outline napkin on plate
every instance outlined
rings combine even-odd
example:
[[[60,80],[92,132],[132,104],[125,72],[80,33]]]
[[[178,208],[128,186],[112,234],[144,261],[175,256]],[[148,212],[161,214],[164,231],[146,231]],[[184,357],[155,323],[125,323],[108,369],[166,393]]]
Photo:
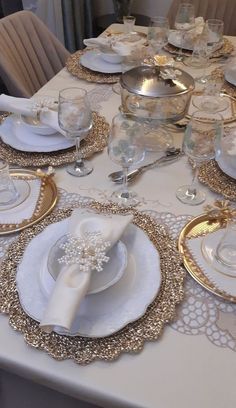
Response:
[[[65,265],[62,269],[56,281],[54,289],[44,312],[43,317],[40,323],[40,327],[46,332],[51,332],[56,325],[68,331],[70,330],[80,304],[87,292],[92,273],[100,273],[92,270],[83,271],[79,271],[79,264]],[[86,233],[100,233],[104,243],[108,243],[106,250],[107,251],[119,240],[128,225],[132,222],[133,215],[105,215],[97,214],[85,209],[75,209],[70,218],[68,230],[68,234],[80,238],[86,239]]]
[[[203,256],[202,251],[202,247],[201,249],[203,239],[204,238],[200,237],[189,239],[186,243],[188,248],[191,254],[197,265],[201,268],[204,273],[208,278],[217,288],[231,296],[236,296],[236,277],[227,276],[217,270],[217,260],[214,265],[208,264],[207,260]],[[210,234],[214,235],[214,240],[219,241],[222,234],[222,230],[218,230]]]
[[[35,117],[37,112],[33,110],[34,103],[31,99],[14,97],[3,94],[1,94],[0,97],[0,111],[11,112],[11,113],[20,114],[27,116],[30,116]]]
[[[107,52],[111,51],[111,40],[107,38],[97,37],[99,38],[94,38],[84,39],[83,41],[84,45],[88,47],[89,48],[97,48],[104,52],[107,51]]]

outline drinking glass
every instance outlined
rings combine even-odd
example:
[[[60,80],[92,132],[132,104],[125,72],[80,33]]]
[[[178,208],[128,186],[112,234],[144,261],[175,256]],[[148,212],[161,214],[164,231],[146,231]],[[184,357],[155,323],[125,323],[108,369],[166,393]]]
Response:
[[[90,108],[86,90],[74,87],[75,88],[68,88],[64,89],[59,92],[58,119],[59,125],[65,132],[67,138],[75,140],[76,148],[76,159],[74,164],[67,166],[67,172],[72,175],[78,177],[88,175],[94,169],[83,160],[80,151],[80,144],[81,138],[87,135],[92,128],[92,113]]]
[[[183,59],[183,52],[182,54],[183,45],[184,33],[189,30],[193,28],[195,21],[194,17],[195,17],[194,7],[192,4],[186,3],[181,3],[179,6],[176,16],[175,21],[175,28],[180,31],[181,35],[181,43],[180,47],[179,54],[176,59],[178,61],[182,61]]]
[[[203,111],[198,111],[193,113],[190,121],[186,128],[183,144],[183,149],[185,153],[193,162],[194,174],[191,185],[185,185],[178,188],[176,192],[176,197],[185,204],[196,205],[203,203],[205,200],[205,193],[196,187],[197,176],[199,167],[203,162],[211,160],[215,157],[215,153],[216,139],[221,138],[222,132],[222,118],[219,114],[213,113],[207,113]]]
[[[108,143],[108,153],[111,160],[122,167],[124,175],[122,188],[114,192],[111,197],[113,201],[123,206],[135,206],[140,203],[136,193],[128,189],[127,180],[127,176],[130,166],[138,163],[144,159],[144,147],[142,138],[143,136],[143,125],[135,120],[131,115],[126,115],[120,113],[113,118]]]
[[[225,266],[235,270],[236,273],[236,220],[232,220],[227,223],[227,226],[221,239],[216,248],[216,259],[220,262]]]
[[[128,34],[133,32],[134,31],[134,27],[136,19],[134,16],[130,16],[130,15],[128,16],[123,16],[124,29],[124,33]]]
[[[149,43],[152,48],[154,55],[159,54],[162,48],[168,43],[169,27],[169,22],[167,18],[158,16],[156,17],[151,18],[148,30],[147,38]]]
[[[211,52],[215,50],[221,43],[223,39],[224,23],[222,20],[216,19],[208,19],[206,22],[207,38],[207,42],[209,49]]]
[[[30,186],[26,180],[18,180],[17,187],[12,179],[10,175],[8,163],[4,159],[0,159],[0,210],[16,207],[26,200],[30,193]]]

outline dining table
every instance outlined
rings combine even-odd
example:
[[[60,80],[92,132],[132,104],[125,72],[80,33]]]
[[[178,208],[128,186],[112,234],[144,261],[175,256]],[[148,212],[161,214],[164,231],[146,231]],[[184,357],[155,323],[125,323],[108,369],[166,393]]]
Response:
[[[236,309],[236,304],[219,297],[207,290],[186,273],[184,284],[183,300],[176,306],[174,318],[163,326],[158,338],[149,339],[143,342],[140,347],[129,351],[128,347],[115,358],[94,359],[87,364],[81,364],[71,358],[59,359],[53,358],[46,350],[42,350],[32,342],[30,346],[20,332],[9,324],[9,315],[0,313],[0,407],[8,408],[6,401],[16,401],[10,408],[27,407],[27,397],[35,394],[34,407],[54,406],[52,392],[57,397],[56,407],[151,408],[210,408],[234,408],[236,399]],[[142,214],[146,214],[165,226],[176,241],[185,224],[193,218],[203,213],[206,204],[212,205],[216,199],[225,199],[222,195],[206,184],[201,184],[201,188],[206,194],[206,203],[192,206],[181,203],[175,196],[177,188],[190,182],[192,177],[192,168],[186,156],[182,155],[179,159],[167,164],[149,169],[141,174],[130,187],[135,190],[140,198],[140,204],[135,208]],[[111,181],[108,176],[111,172],[121,169],[109,158],[106,146],[102,152],[97,152],[88,158],[94,169],[92,173],[85,177],[73,177],[66,172],[65,165],[54,167],[55,173],[54,178],[59,194],[58,207],[68,207],[77,202],[85,203],[95,200],[103,205],[110,202],[111,193],[120,187]],[[51,96],[57,100],[61,88],[78,87],[86,89],[92,110],[98,112],[110,125],[113,117],[119,112],[122,97],[113,90],[113,84],[92,82],[81,79],[71,74],[65,67],[37,92],[39,96]],[[168,130],[172,135],[175,147],[182,147],[184,129],[170,126]],[[7,246],[17,238],[19,233],[0,237],[1,256],[4,256]],[[214,60],[207,69],[208,74],[217,68],[224,68],[227,63],[224,59]],[[201,70],[179,63],[178,67],[196,77]],[[155,151],[148,151],[145,158],[146,164],[154,160],[161,154]],[[114,24],[109,27],[110,32],[122,29],[122,25]],[[236,37],[227,37],[230,41],[236,48]],[[137,30],[146,32],[146,27],[137,27]],[[38,398],[35,387],[39,387],[40,393]],[[228,126],[235,126],[234,121]]]

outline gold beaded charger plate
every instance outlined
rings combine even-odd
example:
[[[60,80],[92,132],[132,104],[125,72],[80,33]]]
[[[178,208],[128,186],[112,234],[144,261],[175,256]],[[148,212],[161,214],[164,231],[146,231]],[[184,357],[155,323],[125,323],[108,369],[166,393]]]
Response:
[[[228,301],[236,303],[236,297],[230,295],[216,287],[212,281],[205,275],[202,269],[201,269],[193,258],[186,244],[187,240],[192,238],[203,237],[217,230],[221,227],[219,220],[215,219],[210,219],[209,215],[205,214],[197,217],[188,222],[182,230],[179,236],[178,245],[179,250],[183,257],[183,262],[185,267],[189,273],[193,278],[196,281],[203,287],[212,293]]]
[[[82,51],[80,50],[73,54],[67,59],[66,66],[67,70],[73,75],[80,79],[87,80],[85,81],[91,82],[107,84],[110,84],[115,83],[119,81],[120,75],[118,74],[112,74],[102,73],[90,70],[89,68],[86,68],[80,64],[80,59],[84,53],[87,51]]]
[[[235,86],[227,81],[225,78],[225,76],[223,70],[220,68],[216,68],[211,74],[211,78],[215,79],[219,79],[223,81],[222,87],[221,91],[233,97],[236,97],[236,86]]]
[[[223,43],[222,47],[212,53],[211,58],[217,58],[224,57],[231,54],[234,50],[234,47],[230,40],[229,40],[226,38],[225,37]],[[180,48],[168,43],[164,48],[166,51],[172,54],[177,55],[179,54]],[[192,55],[192,51],[183,49],[182,52],[182,54],[186,56],[190,56]]]
[[[49,214],[53,209],[56,204],[58,196],[57,188],[52,178],[52,175],[48,175],[40,171],[35,171],[23,169],[11,169],[10,174],[13,179],[24,180],[28,181],[37,179],[37,178],[41,180],[41,183],[39,195],[35,209],[33,215],[28,219],[23,220],[17,224],[0,224],[0,236],[5,235],[20,231],[28,227],[33,225],[41,220]]]
[[[198,174],[198,178],[200,182],[206,185],[213,191],[221,195],[225,198],[236,202],[236,180],[223,172],[220,168],[215,160],[211,160],[210,162],[204,163],[200,166]]]
[[[22,231],[17,241],[10,245],[0,270],[0,312],[9,314],[9,321],[12,327],[23,334],[26,342],[36,348],[44,350],[56,359],[61,360],[70,358],[81,364],[86,364],[98,359],[109,361],[117,358],[122,352],[137,352],[141,351],[146,341],[157,340],[163,331],[164,325],[172,320],[175,316],[176,306],[183,300],[184,290],[184,282],[185,272],[181,265],[181,257],[176,248],[176,243],[170,236],[164,226],[159,224],[146,214],[130,208],[123,209],[113,204],[102,204],[94,201],[84,206],[100,213],[126,214],[132,212],[134,217],[133,224],[143,230],[160,255],[161,279],[161,287],[155,299],[147,309],[144,315],[137,320],[130,323],[118,332],[107,337],[101,338],[91,338],[79,336],[71,337],[54,333],[46,334],[40,329],[39,324],[25,313],[21,306],[16,288],[16,273],[18,265],[22,258],[26,247],[34,237],[45,229],[49,225],[67,218],[71,215],[72,209],[63,209],[55,211],[39,223],[26,231]]]
[[[26,167],[57,166],[61,166],[74,161],[76,157],[76,152],[74,147],[54,152],[42,152],[38,153],[30,152],[25,152],[17,150],[0,140],[1,157],[3,158],[11,164],[16,164],[22,167]],[[103,116],[101,116],[95,112],[93,112],[93,127],[85,139],[81,141],[81,152],[83,157],[87,158],[93,155],[94,153],[102,151],[106,147],[107,143],[109,129],[109,125]],[[5,114],[0,116],[0,123],[7,116]]]

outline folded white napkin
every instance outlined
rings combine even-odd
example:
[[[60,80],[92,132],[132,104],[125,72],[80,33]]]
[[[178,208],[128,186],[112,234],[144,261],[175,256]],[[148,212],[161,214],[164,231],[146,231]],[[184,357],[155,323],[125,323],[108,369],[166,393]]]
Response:
[[[40,323],[41,328],[46,332],[51,332],[56,325],[68,331],[70,330],[80,304],[87,292],[89,285],[92,273],[100,273],[92,270],[83,271],[79,271],[79,264],[65,265],[62,269],[58,277],[52,294],[49,300]],[[133,215],[100,215],[84,209],[75,209],[70,218],[68,230],[69,234],[78,238],[86,238],[86,233],[95,233],[100,232],[104,242],[108,244],[106,252],[119,240],[127,226],[133,219]]]
[[[20,98],[9,96],[1,93],[0,98],[0,111],[11,112],[11,113],[20,114],[27,116],[30,116],[35,117],[36,115],[36,111],[32,110],[35,103],[30,99],[24,98]]]
[[[131,54],[133,52],[144,45],[146,41],[146,37],[142,37],[137,33],[132,33],[128,34],[123,34],[108,38],[100,38],[102,37],[96,38],[86,39],[83,41],[86,46],[94,48],[95,47],[99,49],[103,52],[110,52],[112,51],[122,56],[126,56]]]
[[[83,40],[84,45],[88,47],[89,48],[98,48],[102,51],[111,51],[111,39],[107,38],[99,37],[98,38],[94,38],[86,39]]]
[[[236,296],[236,277],[227,276],[220,272],[220,267],[217,267],[217,261],[215,261],[214,265],[210,265],[207,261],[203,256],[201,247],[203,238],[199,237],[190,239],[186,242],[188,248],[194,259],[197,264],[208,278],[217,288],[231,296]],[[222,230],[218,230],[218,231],[211,233],[216,241],[219,242],[220,238],[222,235]]]

